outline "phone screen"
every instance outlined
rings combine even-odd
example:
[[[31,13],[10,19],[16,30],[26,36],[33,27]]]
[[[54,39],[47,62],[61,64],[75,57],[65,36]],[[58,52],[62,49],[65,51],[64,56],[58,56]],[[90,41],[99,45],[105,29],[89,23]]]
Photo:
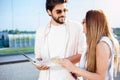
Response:
[[[27,58],[30,62],[32,62],[36,63],[36,61],[26,55],[22,53],[23,56]]]

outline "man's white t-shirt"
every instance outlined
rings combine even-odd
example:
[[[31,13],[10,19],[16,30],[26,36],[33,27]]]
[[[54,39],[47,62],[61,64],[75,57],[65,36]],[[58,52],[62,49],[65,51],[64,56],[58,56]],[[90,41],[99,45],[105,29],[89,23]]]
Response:
[[[65,52],[64,51],[65,47],[64,49],[65,45],[66,35],[66,30],[64,25],[56,26],[51,25],[51,29],[48,35],[48,46],[49,50],[48,50],[50,55],[50,59],[51,58],[55,57],[64,58]],[[57,79],[58,80],[68,80],[68,77],[69,75],[67,70],[63,69],[59,68],[61,69],[57,69],[53,70],[55,69],[50,69],[50,80],[56,79],[55,80]],[[66,75],[63,75],[64,74]]]
[[[64,25],[56,26],[51,25],[51,29],[48,35],[48,49],[49,47],[48,51],[49,49],[50,58],[54,57],[58,57],[63,58],[64,56],[64,50],[66,35],[66,30]]]

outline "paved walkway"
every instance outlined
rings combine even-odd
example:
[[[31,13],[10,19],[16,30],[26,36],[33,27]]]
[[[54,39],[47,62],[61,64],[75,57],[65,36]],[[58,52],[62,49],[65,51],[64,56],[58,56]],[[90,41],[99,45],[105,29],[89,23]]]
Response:
[[[36,69],[36,68],[32,63],[28,62],[19,62],[21,63],[16,63],[8,64],[0,65],[0,80],[37,80],[38,78],[39,72],[40,71]]]
[[[39,71],[40,70],[37,70],[35,66],[27,60],[27,58],[20,54],[16,55],[10,55],[0,56],[0,80],[37,80],[38,79]],[[28,56],[32,58],[34,58],[34,54],[32,53],[28,54],[25,54]]]
[[[21,54],[16,54],[14,55],[10,55],[0,56],[0,65],[5,64],[13,63],[24,62],[28,62],[27,58],[25,57]],[[34,54],[32,53],[27,53],[29,54],[25,54],[32,58],[34,58]]]

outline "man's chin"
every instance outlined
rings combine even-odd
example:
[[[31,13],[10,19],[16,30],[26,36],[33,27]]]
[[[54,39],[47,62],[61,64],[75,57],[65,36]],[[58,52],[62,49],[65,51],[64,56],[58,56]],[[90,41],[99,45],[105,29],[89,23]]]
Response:
[[[59,23],[64,24],[65,22],[65,20],[61,20],[60,22],[59,20]]]
[[[66,23],[64,22],[66,21],[57,21],[57,23],[62,24]]]
[[[64,24],[66,22],[57,22],[60,24]]]
[[[65,19],[60,19],[56,21],[56,22],[60,24],[64,24],[65,23]]]

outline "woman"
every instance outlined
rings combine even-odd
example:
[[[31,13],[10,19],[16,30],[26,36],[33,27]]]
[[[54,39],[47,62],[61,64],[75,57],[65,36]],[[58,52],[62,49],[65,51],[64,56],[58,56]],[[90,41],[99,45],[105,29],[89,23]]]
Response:
[[[83,30],[83,31],[86,35],[87,44],[87,48],[85,52],[86,53],[83,53],[80,60],[80,64],[79,67],[73,65],[69,60],[65,59],[58,59],[57,63],[61,64],[64,68],[68,69],[69,71],[78,75],[78,76],[82,76],[84,79],[91,80],[113,80],[113,76],[114,68],[112,67],[115,67],[116,72],[117,70],[118,58],[119,46],[118,41],[114,38],[109,26],[105,15],[102,10],[91,10],[86,13],[86,16],[82,23],[84,27]]]

